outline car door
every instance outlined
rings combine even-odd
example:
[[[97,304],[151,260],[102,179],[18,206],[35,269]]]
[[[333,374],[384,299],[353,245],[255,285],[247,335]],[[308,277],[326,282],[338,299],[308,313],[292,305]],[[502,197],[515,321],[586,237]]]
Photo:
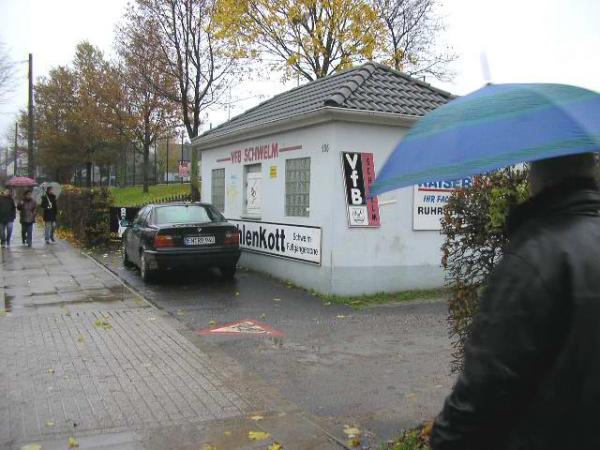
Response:
[[[143,207],[135,218],[131,227],[127,234],[127,254],[131,261],[139,264],[139,251],[141,239],[145,221],[152,207]]]

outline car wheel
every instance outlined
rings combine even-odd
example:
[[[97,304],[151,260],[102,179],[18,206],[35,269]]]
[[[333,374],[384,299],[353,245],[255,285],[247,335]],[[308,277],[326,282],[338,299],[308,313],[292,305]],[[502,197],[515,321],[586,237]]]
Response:
[[[126,249],[126,245],[127,244],[123,243],[122,248],[122,258],[123,266],[126,267],[131,267],[134,265],[133,264],[129,259]]]
[[[147,260],[145,252],[142,249],[140,256],[140,273],[141,277],[144,282],[151,282],[154,277],[154,271],[148,268]]]
[[[221,267],[220,270],[224,278],[229,279],[233,279],[237,269],[236,265],[231,267]]]

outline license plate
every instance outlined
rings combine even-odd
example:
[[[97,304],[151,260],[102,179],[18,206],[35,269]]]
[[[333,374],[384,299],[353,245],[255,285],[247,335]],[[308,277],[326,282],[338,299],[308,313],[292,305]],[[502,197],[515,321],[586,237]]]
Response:
[[[215,236],[192,236],[190,237],[186,237],[184,238],[184,242],[186,246],[191,246],[204,245],[215,244]]]

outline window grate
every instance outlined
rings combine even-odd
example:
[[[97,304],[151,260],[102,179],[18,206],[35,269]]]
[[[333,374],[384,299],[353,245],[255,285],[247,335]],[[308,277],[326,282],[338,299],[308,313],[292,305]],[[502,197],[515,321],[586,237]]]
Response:
[[[214,207],[221,212],[224,213],[225,193],[225,169],[212,169],[211,190],[211,202]]]
[[[310,158],[300,158],[296,159],[290,159],[286,160],[285,199],[285,210],[286,216],[299,216],[308,217],[310,204]]]

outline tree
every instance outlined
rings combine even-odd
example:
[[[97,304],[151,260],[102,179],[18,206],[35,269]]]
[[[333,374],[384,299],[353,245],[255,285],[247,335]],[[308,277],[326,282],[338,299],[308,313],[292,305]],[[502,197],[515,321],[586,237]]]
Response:
[[[456,55],[449,51],[441,52],[436,47],[437,39],[445,27],[442,21],[436,13],[438,0],[372,0],[374,8],[385,25],[386,31],[386,47],[383,54],[384,63],[410,75],[432,75],[438,79],[445,80],[449,78],[448,64],[456,59]]]
[[[77,45],[73,66],[73,71],[76,83],[76,102],[74,111],[76,115],[75,125],[78,143],[85,153],[86,171],[86,186],[91,187],[94,164],[102,165],[109,165],[114,161],[117,148],[115,142],[118,138],[114,128],[107,119],[106,98],[106,92],[105,88],[112,73],[110,67],[103,54],[99,49],[85,41]]]
[[[135,0],[128,10],[122,28],[134,30],[140,41],[140,48],[156,46],[158,52],[144,62],[148,65],[152,65],[172,79],[176,88],[167,90],[158,85],[153,86],[157,92],[177,105],[180,115],[190,140],[198,136],[201,123],[201,113],[216,102],[228,87],[237,62],[236,56],[230,50],[227,43],[215,36],[216,31],[213,21],[215,10],[215,0]],[[192,151],[192,198],[196,200],[200,198],[197,168],[197,150]],[[149,55],[138,54],[141,61]]]
[[[526,199],[528,194],[527,179],[527,170],[509,167],[483,176],[475,177],[472,188],[455,191],[451,196],[445,208],[442,223],[442,232],[445,236],[445,241],[442,247],[442,265],[446,271],[447,283],[450,289],[449,310],[450,333],[454,348],[452,368],[455,373],[462,369],[464,345],[469,335],[472,322],[479,308],[480,293],[485,287],[489,275],[500,259],[508,240],[505,230],[505,220],[511,206]]]
[[[309,81],[321,78],[365,60],[372,59],[382,48],[384,27],[376,12],[368,0],[220,0],[218,7],[217,20],[221,36],[227,37],[234,42],[235,46],[250,55],[260,52],[265,56],[275,58],[274,66],[285,70],[288,77],[293,74],[297,74]]]
[[[5,100],[7,95],[12,89],[12,84],[14,72],[14,64],[11,60],[7,51],[4,45],[0,41],[0,105]]]
[[[175,105],[162,93],[176,91],[175,80],[155,63],[148,64],[147,61],[157,61],[160,57],[159,47],[147,45],[147,37],[139,33],[140,29],[146,29],[150,26],[141,27],[122,27],[119,31],[117,42],[117,47],[121,62],[118,80],[122,90],[121,101],[117,103],[122,113],[117,114],[116,119],[125,124],[123,132],[143,156],[143,192],[148,192],[150,153],[151,146],[156,143],[159,138],[169,132],[176,126],[175,115]],[[115,86],[114,91],[118,90],[120,86]]]
[[[35,112],[37,125],[35,129],[39,152],[39,163],[57,180],[61,182],[69,182],[76,168],[80,166],[82,159],[86,156],[80,150],[78,137],[77,114],[77,83],[73,71],[63,65],[50,70],[48,76],[40,79],[36,85],[36,107]],[[22,111],[20,121],[25,124],[27,123],[27,113]],[[22,125],[20,129],[27,133],[27,127]]]

